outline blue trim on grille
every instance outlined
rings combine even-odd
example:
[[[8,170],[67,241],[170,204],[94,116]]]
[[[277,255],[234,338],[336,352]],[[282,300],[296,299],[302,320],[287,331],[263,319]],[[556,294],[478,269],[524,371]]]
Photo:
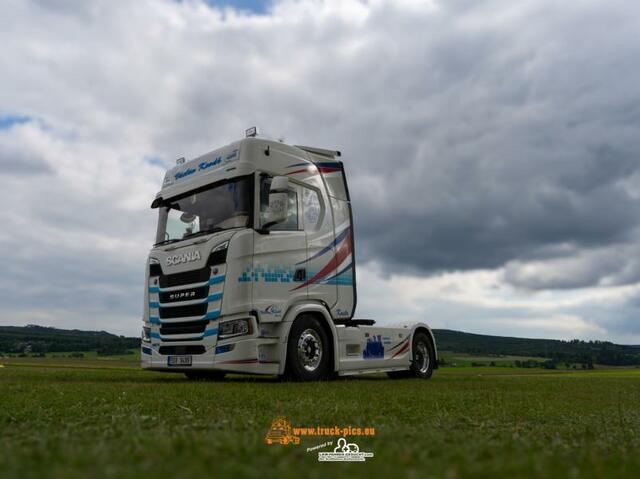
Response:
[[[227,275],[219,275],[221,276],[216,276],[209,279],[208,284],[210,285],[214,285],[224,283],[226,276]],[[149,293],[159,293],[162,289],[159,287],[149,287]],[[187,288],[190,286],[185,284],[184,287]],[[191,283],[194,284],[202,284],[200,283]],[[169,288],[164,288],[167,289]]]
[[[218,329],[217,328],[213,328],[205,331],[202,337],[206,337],[210,336],[217,335],[218,331]]]
[[[223,296],[222,292],[216,294],[212,294],[198,302],[192,304],[201,304],[209,302],[216,302],[221,300]],[[162,307],[173,307],[184,306],[179,302],[175,302],[171,303],[163,303]],[[157,308],[161,307],[159,302],[149,302],[149,308]],[[188,299],[184,301],[189,301]]]
[[[144,354],[151,355],[152,353],[152,352],[151,348],[146,347],[142,347],[142,353]]]
[[[160,339],[162,339],[160,334],[155,332],[151,332],[150,335],[151,338]]]
[[[192,320],[195,321],[205,321],[215,319],[219,317],[221,313],[220,310],[215,310],[209,312],[199,320],[198,319]],[[150,316],[149,319],[150,323],[159,325],[162,324],[166,324],[161,321],[159,317],[154,316]]]

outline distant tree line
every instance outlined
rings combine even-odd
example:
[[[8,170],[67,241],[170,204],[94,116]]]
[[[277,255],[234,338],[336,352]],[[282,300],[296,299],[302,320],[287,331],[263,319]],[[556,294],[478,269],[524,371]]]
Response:
[[[125,354],[128,350],[140,347],[140,339],[115,335],[102,331],[67,330],[31,325],[26,327],[0,326],[0,353],[18,354],[30,353],[34,355],[40,355],[47,353],[81,351],[96,351],[100,355],[110,355]]]
[[[585,365],[585,369],[593,368],[593,364],[624,366],[640,365],[640,346],[630,345],[620,345],[609,342],[597,341],[532,339],[482,335],[442,329],[434,329],[434,333],[438,349],[442,350],[475,355],[508,355],[547,358],[551,361],[546,367],[553,369],[552,365],[559,363],[576,364]],[[535,366],[520,365],[520,367],[540,367],[539,361]]]

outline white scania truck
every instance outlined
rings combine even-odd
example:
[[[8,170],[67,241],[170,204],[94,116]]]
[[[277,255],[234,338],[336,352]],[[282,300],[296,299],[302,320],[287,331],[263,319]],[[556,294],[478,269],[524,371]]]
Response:
[[[159,210],[156,242],[149,255],[146,278],[141,356],[144,369],[184,372],[191,379],[222,379],[226,373],[241,373],[281,375],[300,380],[314,380],[336,375],[386,372],[392,377],[430,377],[438,362],[434,337],[428,325],[419,322],[376,328],[373,320],[353,319],[356,302],[356,284],[352,212],[344,168],[338,151],[286,144],[257,137],[253,128],[246,138],[187,162],[182,158],[166,174],[163,184],[151,206]]]

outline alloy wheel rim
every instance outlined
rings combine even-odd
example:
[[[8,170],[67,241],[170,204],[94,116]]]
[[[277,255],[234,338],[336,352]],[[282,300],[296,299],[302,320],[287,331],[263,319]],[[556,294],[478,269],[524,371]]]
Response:
[[[322,342],[317,332],[312,329],[307,329],[299,336],[297,347],[297,352],[299,360],[304,369],[309,372],[315,371],[319,366],[322,359],[323,352],[322,349]]]
[[[416,347],[416,351],[415,364],[417,365],[419,373],[426,373],[428,370],[430,362],[430,359],[427,346],[423,341],[417,343]]]

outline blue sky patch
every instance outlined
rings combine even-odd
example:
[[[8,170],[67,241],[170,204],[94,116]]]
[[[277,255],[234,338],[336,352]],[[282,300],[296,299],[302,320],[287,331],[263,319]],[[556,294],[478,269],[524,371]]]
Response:
[[[15,115],[8,115],[6,116],[0,116],[0,130],[8,129],[17,124],[21,124],[26,123],[33,119],[27,116]]]
[[[144,161],[151,165],[156,166],[167,169],[167,165],[165,163],[159,156],[150,155],[144,157]]]
[[[209,5],[213,7],[224,8],[228,7],[237,10],[249,11],[256,14],[266,14],[269,6],[273,3],[272,0],[235,0],[237,1],[229,0],[203,0]]]

